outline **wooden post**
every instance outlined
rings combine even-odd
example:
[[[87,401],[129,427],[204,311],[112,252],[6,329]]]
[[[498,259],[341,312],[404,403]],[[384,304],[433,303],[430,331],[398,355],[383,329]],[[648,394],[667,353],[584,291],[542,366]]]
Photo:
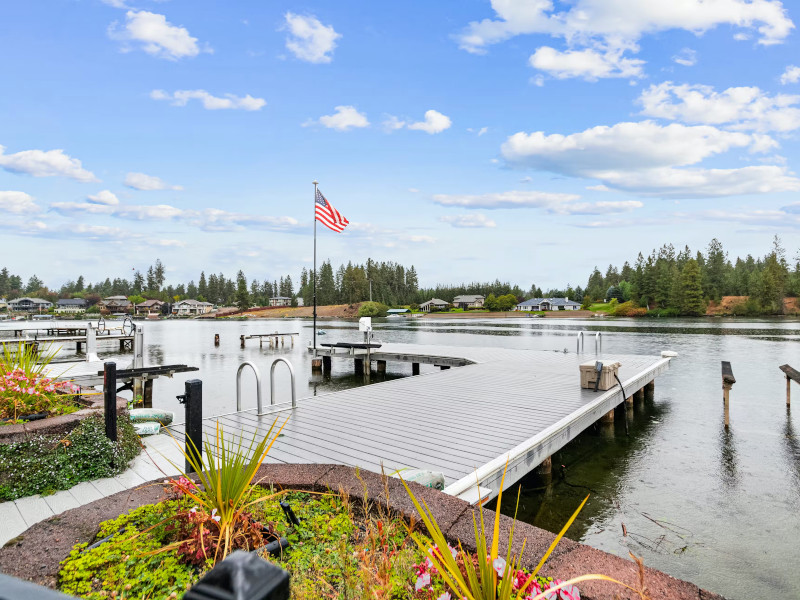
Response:
[[[786,401],[787,407],[790,406],[791,386],[791,380],[787,374],[786,379]]]
[[[321,358],[313,358],[312,361],[312,373],[318,372],[322,371],[323,367],[323,362]]]
[[[614,409],[612,409],[601,417],[600,422],[604,424],[614,424],[615,418],[615,413]]]
[[[645,399],[653,400],[654,395],[655,385],[655,381],[651,381],[645,385],[644,389]]]
[[[538,466],[537,470],[539,475],[551,475],[552,471],[552,458],[553,457],[549,456]]]
[[[412,375],[419,375],[420,373],[420,363],[412,363]]]
[[[103,388],[104,396],[104,406],[105,428],[106,437],[113,442],[117,442],[117,419],[116,386],[117,381],[116,372],[116,363],[107,361],[104,365],[104,384]]]
[[[322,360],[323,371],[326,372],[330,373],[332,369],[332,358],[329,356],[324,356],[323,355]]]
[[[185,408],[185,453],[193,458],[196,463],[202,460],[203,443],[202,436],[202,381],[195,379],[185,381],[185,392],[184,396]],[[185,460],[185,469],[187,473],[194,473],[194,469],[188,460]]]
[[[639,403],[644,401],[644,397],[645,395],[643,387],[635,392],[634,393],[634,400]]]
[[[625,398],[625,404],[626,408],[633,408],[634,402],[634,397],[632,396],[628,396],[630,397]]]
[[[240,335],[240,340],[241,348],[244,349],[245,347],[245,335],[241,334],[243,335]]]
[[[729,393],[733,385],[736,381],[733,375],[731,365],[729,361],[721,361],[722,382],[724,406],[724,424],[725,428],[728,428],[730,423],[729,410]]]
[[[220,336],[218,333],[214,335],[214,344],[215,346],[219,346],[220,342]]]
[[[784,373],[786,377],[786,401],[787,407],[790,407],[791,383],[792,380],[800,384],[800,372],[793,368],[787,364],[786,364],[779,367]]]
[[[362,361],[363,363],[363,374],[368,377],[371,375],[371,359],[367,358],[367,359]]]
[[[143,392],[143,408],[153,408],[153,387],[154,379],[147,379],[144,381]]]

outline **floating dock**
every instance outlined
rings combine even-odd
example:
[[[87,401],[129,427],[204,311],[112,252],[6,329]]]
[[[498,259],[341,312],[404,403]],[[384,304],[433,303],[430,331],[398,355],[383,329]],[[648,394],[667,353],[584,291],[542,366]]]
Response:
[[[246,439],[265,434],[275,419],[290,418],[268,457],[268,462],[299,463],[336,463],[388,474],[401,469],[424,469],[444,473],[447,493],[474,503],[495,497],[500,490],[500,482],[507,462],[506,489],[544,462],[592,424],[606,417],[619,405],[653,387],[654,379],[669,368],[670,358],[635,355],[603,355],[483,348],[383,344],[379,349],[360,349],[316,351],[325,358],[359,361],[368,365],[377,360],[432,364],[442,367],[442,371],[398,379],[298,400],[296,408],[283,404],[272,405],[259,417],[255,409],[203,419],[204,433],[213,436],[217,421],[229,439],[242,436]],[[580,387],[579,365],[590,360],[620,363],[619,376],[626,394],[619,387],[597,392]],[[170,428],[179,440],[183,435],[182,424]]]

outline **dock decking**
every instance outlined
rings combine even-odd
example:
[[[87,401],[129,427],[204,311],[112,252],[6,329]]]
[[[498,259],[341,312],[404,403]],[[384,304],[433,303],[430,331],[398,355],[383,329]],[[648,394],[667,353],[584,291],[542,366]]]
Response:
[[[540,351],[387,344],[371,352],[370,359],[450,365],[470,363],[466,366],[302,399],[295,409],[278,404],[262,417],[248,411],[203,419],[204,429],[212,436],[217,419],[227,436],[264,434],[274,419],[289,419],[283,433],[271,452],[267,462],[304,463],[336,463],[389,473],[402,468],[417,468],[443,472],[446,480],[446,492],[472,502],[498,494],[501,476],[508,460],[505,487],[509,487],[607,413],[625,400],[618,386],[602,393],[581,389],[578,365],[589,360],[621,363],[619,376],[628,398],[669,368],[669,359],[651,356],[570,354]],[[367,354],[333,354],[332,358],[365,359]],[[178,425],[171,428],[178,438],[183,436],[183,427]]]

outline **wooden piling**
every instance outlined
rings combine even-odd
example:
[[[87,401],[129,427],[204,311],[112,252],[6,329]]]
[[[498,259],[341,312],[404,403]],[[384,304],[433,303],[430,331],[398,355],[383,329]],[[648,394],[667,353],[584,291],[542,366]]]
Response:
[[[322,360],[323,371],[326,372],[330,373],[330,372],[332,368],[332,360],[330,356],[324,356],[323,355]]]
[[[632,396],[628,396],[630,397],[625,398],[625,404],[626,408],[633,408],[634,402],[634,397]]]
[[[603,415],[600,419],[600,422],[604,424],[614,424],[615,418],[615,410],[613,409],[607,413]]]
[[[245,335],[241,334],[243,335],[240,335],[240,340],[241,348],[244,349],[245,347]]]
[[[220,342],[220,336],[218,333],[214,335],[214,344],[215,346],[219,346]]]
[[[412,363],[412,375],[419,375],[420,373],[420,363]]]
[[[144,383],[143,390],[143,408],[153,408],[153,386],[154,380],[150,379],[146,379]]]
[[[450,369],[450,366],[446,365],[441,365],[439,366],[440,370],[446,370]]]
[[[634,400],[638,403],[640,403],[644,401],[645,393],[643,388],[634,392]]]
[[[549,456],[538,466],[537,470],[538,474],[546,476],[551,475],[552,471],[552,458],[553,457]]]
[[[649,382],[645,385],[644,390],[645,399],[652,400],[654,396],[655,384],[654,380]]]
[[[722,383],[724,407],[724,425],[727,429],[730,423],[729,408],[729,393],[733,385],[736,381],[733,375],[731,365],[729,361],[722,361],[721,363]]]
[[[119,341],[119,350],[122,351],[125,349],[125,341],[121,339]]]
[[[787,364],[786,364],[779,367],[784,373],[786,377],[786,403],[788,408],[790,406],[791,388],[791,381],[793,380],[798,383],[800,383],[800,372],[793,368]]]

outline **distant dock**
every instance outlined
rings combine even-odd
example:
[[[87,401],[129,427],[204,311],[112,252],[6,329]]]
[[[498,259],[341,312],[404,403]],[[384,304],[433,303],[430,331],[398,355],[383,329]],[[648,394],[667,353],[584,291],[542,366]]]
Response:
[[[484,348],[384,344],[379,348],[342,350],[335,348],[316,351],[326,360],[353,360],[355,370],[370,368],[372,362],[392,361],[440,365],[441,371],[301,399],[295,408],[283,403],[271,406],[259,417],[254,409],[203,419],[205,433],[213,435],[217,420],[227,436],[264,435],[275,417],[290,417],[281,437],[270,452],[268,462],[301,463],[337,463],[387,473],[406,468],[442,471],[446,480],[445,492],[474,503],[497,495],[506,461],[508,466],[505,482],[506,489],[544,462],[548,464],[552,455],[597,421],[612,419],[616,406],[653,391],[654,379],[669,368],[670,358],[632,355],[600,355]],[[589,360],[620,363],[619,376],[626,394],[618,386],[599,392],[580,388],[579,365]],[[183,434],[182,424],[170,428],[180,438]]]

